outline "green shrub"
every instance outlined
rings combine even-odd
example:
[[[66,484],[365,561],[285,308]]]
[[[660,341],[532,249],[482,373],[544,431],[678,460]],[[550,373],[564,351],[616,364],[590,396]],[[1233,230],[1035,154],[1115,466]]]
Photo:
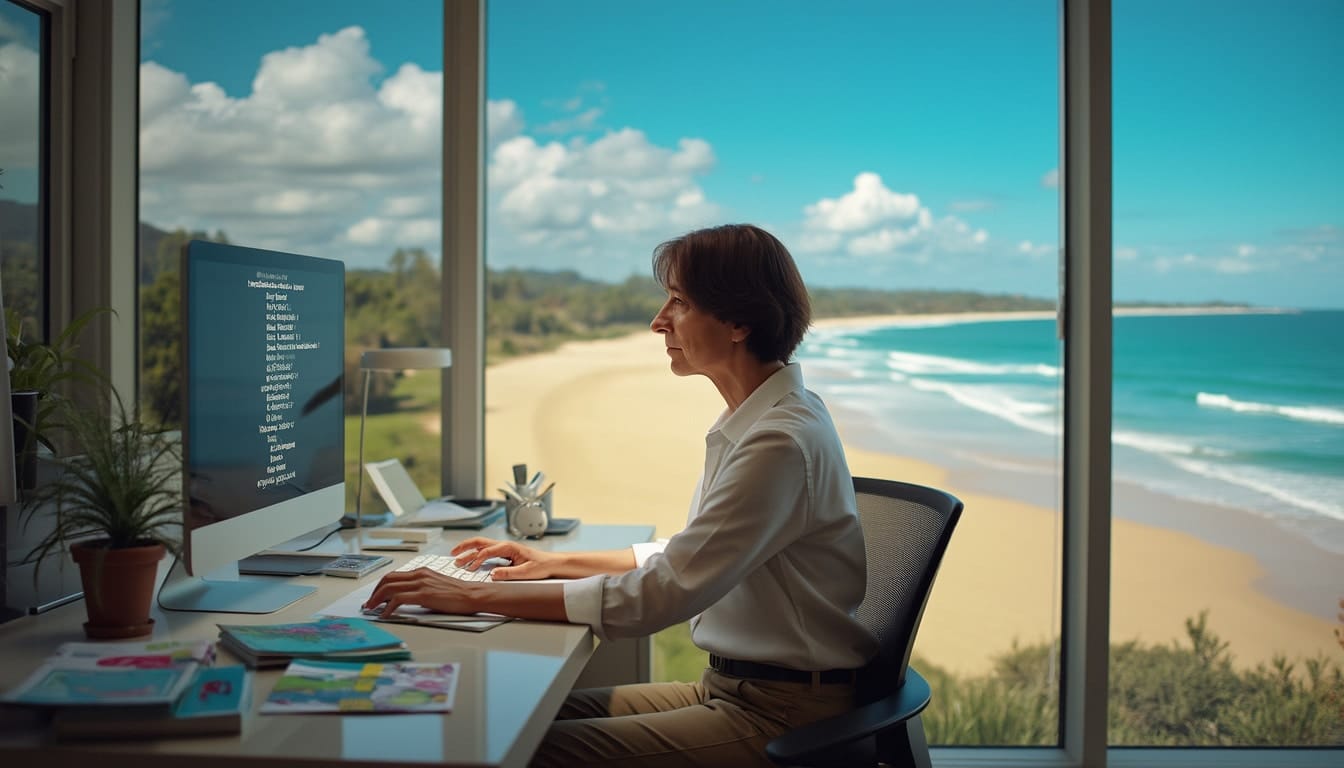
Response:
[[[1344,744],[1344,672],[1338,662],[1322,657],[1293,661],[1280,657],[1245,671],[1234,668],[1228,644],[1208,629],[1206,612],[1186,621],[1186,638],[1166,645],[1123,642],[1111,645],[1109,677],[1109,742],[1120,746],[1327,746]],[[1059,741],[1058,643],[1041,643],[1018,647],[1017,643],[995,659],[989,674],[961,677],[917,657],[911,663],[932,684],[933,700],[922,716],[930,745],[1054,745]],[[681,623],[654,636],[654,680],[697,681],[706,664],[706,654],[691,643],[688,625]]]

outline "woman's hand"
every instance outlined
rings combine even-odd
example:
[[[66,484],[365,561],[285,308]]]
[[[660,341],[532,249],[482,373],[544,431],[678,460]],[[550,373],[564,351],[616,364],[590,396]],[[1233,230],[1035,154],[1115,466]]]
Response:
[[[420,568],[413,571],[393,572],[385,575],[362,607],[367,610],[383,604],[380,616],[388,617],[403,605],[418,605],[435,612],[454,614],[472,614],[480,610],[470,596],[472,583],[441,574],[426,568]]]
[[[502,585],[487,583],[462,581],[425,568],[412,571],[393,572],[384,576],[363,606],[366,611],[381,606],[380,617],[390,617],[401,605],[417,605],[434,612],[454,614],[494,613],[521,618],[549,621],[567,621],[562,583],[542,583]]]
[[[460,567],[475,571],[486,559],[499,558],[509,560],[512,564],[495,566],[491,572],[491,578],[497,581],[516,580],[541,580],[562,575],[559,571],[563,558],[561,554],[539,550],[513,541],[499,541],[483,537],[472,537],[454,546],[450,553],[457,558],[455,562]]]

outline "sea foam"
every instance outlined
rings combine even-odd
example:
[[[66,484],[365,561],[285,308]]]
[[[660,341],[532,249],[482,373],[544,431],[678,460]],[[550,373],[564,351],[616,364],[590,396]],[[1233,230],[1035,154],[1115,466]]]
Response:
[[[1301,421],[1344,426],[1344,410],[1324,406],[1280,405],[1236,400],[1225,394],[1200,392],[1196,396],[1196,403],[1203,407],[1224,409],[1241,413],[1270,414]]]

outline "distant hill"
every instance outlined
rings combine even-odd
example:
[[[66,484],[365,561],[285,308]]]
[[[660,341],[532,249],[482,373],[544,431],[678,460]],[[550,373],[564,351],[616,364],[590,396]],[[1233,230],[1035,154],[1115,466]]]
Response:
[[[512,313],[499,324],[524,333],[524,326],[550,325],[549,321],[536,319],[563,305],[570,304],[570,320],[582,327],[629,322],[647,322],[647,310],[661,303],[661,292],[651,278],[632,277],[618,284],[586,278],[574,270],[487,269],[487,301],[497,306],[528,302],[541,313]],[[931,313],[977,311],[1014,311],[1053,310],[1055,297],[1035,297],[1018,294],[994,294],[949,290],[881,290],[857,287],[843,288],[827,287],[812,290],[813,311],[817,317],[902,313]],[[196,237],[228,242],[223,233],[167,231],[143,221],[138,224],[141,284],[152,284],[160,271],[175,269],[181,243]],[[0,199],[0,246],[6,242],[34,243],[38,225],[36,206]],[[1119,307],[1156,307],[1189,306],[1181,303],[1132,301],[1115,303]],[[373,277],[397,270],[390,259],[389,269],[352,269],[349,276]],[[1242,304],[1216,301],[1200,303],[1200,306],[1246,306]],[[573,306],[574,302],[589,303],[595,300],[597,306]]]

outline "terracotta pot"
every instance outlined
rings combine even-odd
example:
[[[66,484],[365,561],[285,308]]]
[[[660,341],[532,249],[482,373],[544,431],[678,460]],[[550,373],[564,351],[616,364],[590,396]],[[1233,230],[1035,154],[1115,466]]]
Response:
[[[165,554],[165,547],[161,544],[115,549],[109,549],[101,541],[72,545],[70,549],[73,559],[79,566],[88,620],[84,627],[89,638],[125,638],[152,634],[153,622],[149,615],[156,582],[158,564]]]

